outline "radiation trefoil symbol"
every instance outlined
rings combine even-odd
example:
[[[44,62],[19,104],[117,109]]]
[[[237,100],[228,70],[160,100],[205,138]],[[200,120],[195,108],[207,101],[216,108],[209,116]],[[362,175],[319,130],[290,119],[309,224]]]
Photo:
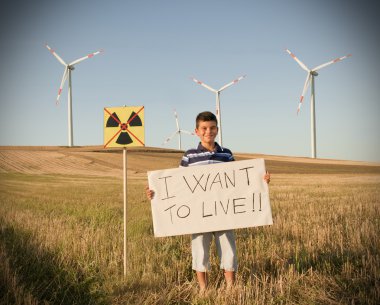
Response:
[[[104,108],[104,147],[115,147],[138,146],[144,146],[145,137],[144,134],[144,106],[126,106],[122,107]]]

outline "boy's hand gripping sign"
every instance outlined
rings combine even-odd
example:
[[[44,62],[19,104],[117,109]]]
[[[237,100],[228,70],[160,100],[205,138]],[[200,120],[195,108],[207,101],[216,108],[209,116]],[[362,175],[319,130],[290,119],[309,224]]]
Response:
[[[268,184],[263,179],[265,172],[264,159],[255,159],[251,160],[239,161],[201,166],[186,167],[148,172],[149,188],[155,192],[154,197],[151,203],[154,231],[154,236],[159,237],[217,231],[266,225],[273,225],[269,196]]]

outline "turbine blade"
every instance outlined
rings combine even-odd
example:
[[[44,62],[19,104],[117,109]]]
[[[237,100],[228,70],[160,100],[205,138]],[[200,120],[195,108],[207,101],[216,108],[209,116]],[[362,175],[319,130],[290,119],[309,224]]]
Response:
[[[64,70],[64,71],[61,83],[59,88],[57,97],[56,101],[56,105],[60,104],[59,103],[59,101],[63,87],[68,75],[68,70],[67,66]]]
[[[188,134],[191,135],[196,135],[194,133],[189,131],[180,129],[179,131],[182,133]]]
[[[307,66],[303,63],[288,49],[286,49],[286,52],[290,54],[289,55],[301,66],[301,68],[308,72],[310,72],[310,71]]]
[[[244,76],[241,76],[229,83],[225,85],[218,90],[220,92],[238,82],[246,77],[246,75],[242,75]]]
[[[352,54],[348,54],[348,55],[341,57],[335,59],[323,64],[318,66],[311,70],[316,71],[327,66],[332,64],[343,60],[344,59],[352,56]]]
[[[216,90],[202,82],[203,81],[200,81],[194,78],[192,78],[193,81],[209,90],[215,93],[217,93],[217,90]]]
[[[311,73],[308,73],[308,74],[305,81],[302,93],[301,95],[299,104],[297,110],[297,114],[298,114],[302,105],[305,93],[308,88],[310,84],[311,77]]]
[[[74,61],[69,64],[71,66],[72,66],[89,58],[91,58],[105,51],[101,50],[98,50],[100,51],[97,51],[93,53],[91,53]]]
[[[48,50],[49,50],[52,55],[56,57],[59,62],[65,66],[67,66],[67,65],[59,55],[51,48],[46,44],[45,45]]]
[[[174,133],[167,138],[166,137],[165,141],[161,144],[164,145],[170,141],[178,132],[179,134],[179,131],[175,131]]]
[[[176,111],[174,108],[174,114],[176,122],[177,130],[178,132],[180,130],[178,116]]]

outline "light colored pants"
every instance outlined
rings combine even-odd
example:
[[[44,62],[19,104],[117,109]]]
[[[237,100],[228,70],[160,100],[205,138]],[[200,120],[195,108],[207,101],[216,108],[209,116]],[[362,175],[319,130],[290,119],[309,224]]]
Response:
[[[209,260],[210,254],[210,246],[212,241],[212,237],[214,236],[218,255],[220,259],[220,269],[224,269],[226,271],[237,271],[237,260],[235,238],[234,233],[231,229],[227,231],[207,232],[208,233],[192,234],[192,269],[197,271],[204,272],[210,269],[210,264]]]

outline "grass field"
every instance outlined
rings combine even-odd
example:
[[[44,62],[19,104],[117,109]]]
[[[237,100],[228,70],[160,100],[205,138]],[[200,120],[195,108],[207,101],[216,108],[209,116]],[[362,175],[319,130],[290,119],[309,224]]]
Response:
[[[0,304],[380,304],[380,166],[356,162],[312,161],[298,159],[266,158],[267,167],[272,174],[270,193],[274,224],[270,226],[236,230],[239,266],[235,288],[226,291],[216,255],[212,255],[212,269],[210,273],[210,286],[205,295],[199,296],[191,265],[190,236],[154,238],[149,203],[145,196],[146,170],[176,167],[181,153],[173,151],[132,151],[128,156],[128,260],[127,277],[123,278],[123,207],[120,151],[105,152],[97,150],[42,149],[28,150],[15,148],[11,150],[0,150]],[[256,156],[240,154],[239,160]]]

